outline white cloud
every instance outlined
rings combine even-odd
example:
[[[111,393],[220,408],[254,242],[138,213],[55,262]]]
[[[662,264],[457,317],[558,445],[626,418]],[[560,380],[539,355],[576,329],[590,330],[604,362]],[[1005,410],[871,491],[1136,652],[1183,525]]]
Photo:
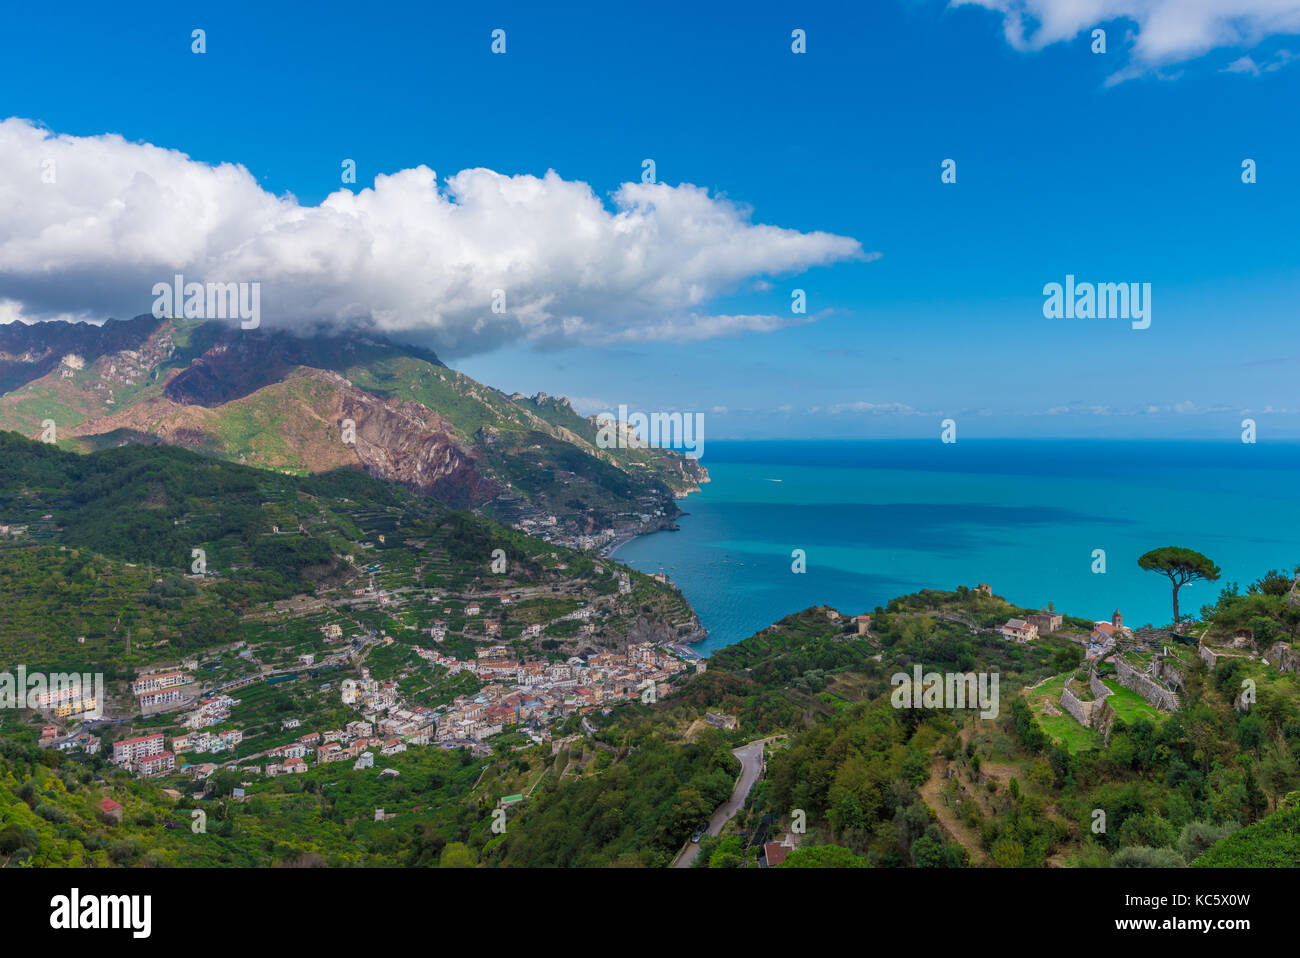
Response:
[[[1081,33],[1115,21],[1128,21],[1137,27],[1131,38],[1131,55],[1138,65],[1147,69],[1190,60],[1219,48],[1249,49],[1268,37],[1300,33],[1300,0],[951,0],[951,6],[978,5],[1003,14],[1005,39],[1018,50],[1038,50],[1055,43],[1073,39]],[[1123,39],[1108,28],[1108,46],[1112,53]],[[1129,67],[1118,72],[1117,76],[1129,76],[1143,71]]]
[[[1264,73],[1275,72],[1289,63],[1295,56],[1290,50],[1281,49],[1271,58],[1260,64],[1252,57],[1248,55],[1239,58],[1226,66],[1222,72],[1240,73],[1258,76]]]
[[[899,415],[921,415],[920,411],[907,404],[897,402],[877,403],[872,403],[864,401],[831,405],[827,410],[830,414],[837,415],[847,413],[853,414],[884,415],[894,414]],[[818,411],[815,406],[810,412]]]
[[[716,298],[763,279],[842,261],[873,259],[854,238],[752,223],[750,210],[692,185],[624,183],[612,194],[612,210],[583,182],[469,169],[441,181],[425,166],[376,177],[373,188],[337,191],[313,208],[266,192],[242,165],[198,163],[182,153],[109,135],[85,137],[58,136],[15,117],[0,123],[0,300],[15,303],[19,318],[131,316],[152,309],[152,286],[182,272],[189,282],[260,282],[264,325],[369,320],[385,332],[417,334],[453,356],[483,351],[505,342],[688,340],[780,328],[792,320],[778,315],[712,315],[707,308]],[[505,315],[492,313],[493,290],[505,290]],[[54,183],[41,182],[47,161],[53,161]]]
[[[1221,404],[1203,406],[1189,400],[1170,403],[1148,403],[1124,407],[1087,403],[1076,401],[1029,413],[1029,415],[1068,416],[1119,416],[1123,417],[1172,415],[1185,416],[1216,415],[1235,411],[1233,406]],[[1244,413],[1250,410],[1239,410]]]
[[[1112,407],[1101,405],[1090,405],[1078,403],[1070,403],[1065,405],[1054,406],[1046,410],[1041,414],[1052,416],[1085,414],[1090,415],[1111,415],[1113,411]]]
[[[599,412],[613,408],[614,404],[602,398],[581,396],[562,397],[568,399],[571,406],[580,414],[586,416],[594,415]]]

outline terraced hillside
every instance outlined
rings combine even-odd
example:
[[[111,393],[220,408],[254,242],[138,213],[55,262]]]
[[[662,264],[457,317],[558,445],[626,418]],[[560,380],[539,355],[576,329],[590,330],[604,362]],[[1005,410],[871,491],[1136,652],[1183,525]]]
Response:
[[[468,646],[488,641],[481,621],[464,615],[465,605],[477,602],[499,625],[497,641],[544,646],[555,657],[586,649],[623,648],[630,641],[687,639],[699,625],[678,591],[608,560],[541,542],[489,520],[351,470],[301,478],[225,463],[173,448],[133,446],[80,455],[0,432],[0,600],[7,612],[0,626],[0,660],[97,671],[113,675],[241,642],[265,645],[271,658],[293,652],[306,638],[318,652],[322,627],[331,623],[414,641],[437,620],[444,622],[448,642]],[[590,605],[589,629],[569,635],[552,628],[529,641],[526,627]],[[510,610],[500,609],[502,594],[518,596]]]

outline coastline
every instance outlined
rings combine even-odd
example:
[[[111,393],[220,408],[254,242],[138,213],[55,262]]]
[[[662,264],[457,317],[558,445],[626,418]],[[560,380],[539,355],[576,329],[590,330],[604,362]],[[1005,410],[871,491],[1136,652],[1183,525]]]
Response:
[[[678,527],[674,520],[661,520],[650,527],[644,527],[617,534],[613,540],[601,548],[597,553],[598,557],[616,559],[615,553],[624,545],[640,537],[662,531],[678,531]]]
[[[610,552],[610,560],[671,576],[709,630],[708,650],[741,640],[793,611],[820,604],[860,611],[922,589],[985,581],[1023,607],[1038,608],[1050,602],[1096,620],[1106,620],[1118,608],[1134,624],[1168,620],[1168,596],[1161,597],[1135,559],[1197,515],[1199,528],[1187,538],[1223,568],[1225,581],[1249,582],[1263,568],[1285,568],[1295,565],[1285,540],[1294,540],[1299,524],[1289,516],[1286,474],[1300,468],[1300,446],[1291,443],[1252,447],[1196,441],[1149,444],[1095,440],[1081,450],[1073,442],[981,440],[957,447],[902,441],[853,442],[835,441],[717,441],[711,488],[686,508],[679,538],[649,538],[625,551],[627,542],[658,527],[629,523]],[[1220,586],[1197,582],[1187,594],[1189,610],[1215,602]],[[791,548],[806,549],[808,575],[792,574]],[[1093,549],[1105,550],[1106,575],[1092,572]]]
[[[654,520],[633,528],[617,533],[611,541],[599,549],[596,554],[601,558],[615,558],[614,553],[623,546],[639,537],[662,531],[680,531],[676,520],[690,513],[679,510],[672,516]]]
[[[680,510],[671,518],[664,518],[618,534],[612,541],[600,549],[597,554],[601,558],[608,558],[617,562],[616,553],[621,547],[638,538],[659,532],[680,530],[675,520],[690,514]],[[698,611],[678,584],[670,580],[668,584],[677,591],[691,612],[695,623],[695,628],[688,636],[680,638],[668,643],[669,647],[691,659],[702,659],[708,656],[691,647],[707,640],[710,635],[708,628],[703,624]]]

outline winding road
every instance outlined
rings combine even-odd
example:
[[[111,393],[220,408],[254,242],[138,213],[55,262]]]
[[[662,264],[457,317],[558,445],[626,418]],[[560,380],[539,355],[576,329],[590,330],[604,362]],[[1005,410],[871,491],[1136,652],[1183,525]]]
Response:
[[[719,835],[723,827],[743,806],[749,792],[763,770],[764,747],[771,738],[753,741],[732,751],[740,761],[742,768],[731,797],[718,808],[710,819],[707,834],[714,836]],[[699,852],[699,844],[688,841],[673,862],[671,868],[690,868]]]

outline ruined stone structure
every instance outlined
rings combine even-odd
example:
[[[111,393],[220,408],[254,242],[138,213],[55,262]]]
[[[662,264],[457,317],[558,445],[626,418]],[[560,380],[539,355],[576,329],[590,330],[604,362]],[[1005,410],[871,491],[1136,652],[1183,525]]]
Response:
[[[1083,702],[1071,688],[1072,678],[1066,682],[1062,692],[1061,701],[1062,708],[1083,726],[1090,728],[1092,723],[1092,712],[1096,702]]]
[[[1168,711],[1175,711],[1179,705],[1179,698],[1177,693],[1161,685],[1151,676],[1144,674],[1133,667],[1118,654],[1114,659],[1118,680],[1121,685],[1139,695],[1156,707]],[[1152,662],[1153,669],[1158,669],[1163,656],[1157,656]]]
[[[1114,713],[1107,703],[1107,699],[1112,693],[1093,670],[1088,677],[1089,688],[1095,698],[1091,701],[1083,701],[1071,686],[1074,681],[1072,676],[1065,684],[1062,692],[1061,703],[1062,707],[1083,726],[1094,729],[1107,737],[1114,720]]]
[[[1036,626],[1040,635],[1047,635],[1060,629],[1063,623],[1063,614],[1053,612],[1041,612],[1026,616],[1026,621]]]

